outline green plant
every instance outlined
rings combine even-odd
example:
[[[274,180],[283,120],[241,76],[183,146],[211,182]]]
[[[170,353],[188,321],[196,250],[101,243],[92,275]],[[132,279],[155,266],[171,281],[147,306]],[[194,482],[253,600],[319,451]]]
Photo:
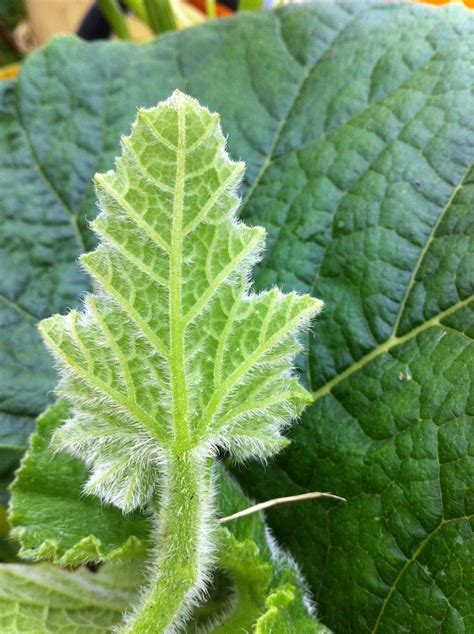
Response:
[[[129,31],[124,18],[120,4],[117,0],[98,0],[98,5],[116,35],[121,39],[127,40],[131,39]]]
[[[202,19],[187,10],[187,4],[173,0],[125,0],[125,4],[133,13],[138,18],[148,26],[153,33],[158,34],[199,23]],[[121,39],[130,39],[130,34],[121,8],[116,0],[100,0],[99,5],[115,34]],[[263,9],[263,0],[241,0],[238,7],[238,11],[251,11]],[[213,19],[217,18],[216,0],[205,0],[205,7],[208,19]]]
[[[2,252],[2,427],[5,446],[23,447],[36,415],[46,406],[56,378],[35,332],[34,321],[76,305],[88,282],[74,263],[78,254],[95,246],[86,222],[94,217],[94,200],[90,183],[93,172],[111,168],[118,137],[126,132],[138,104],[151,106],[178,87],[220,113],[232,156],[245,158],[248,168],[243,185],[242,218],[268,228],[268,248],[254,275],[257,291],[277,284],[284,290],[310,291],[325,300],[326,307],[309,336],[309,353],[298,361],[316,400],[289,434],[293,443],[267,468],[238,469],[238,478],[257,499],[327,489],[348,499],[343,505],[328,500],[269,511],[267,517],[280,542],[290,548],[310,584],[323,621],[337,632],[395,631],[397,627],[419,632],[471,631],[471,458],[469,444],[471,419],[472,249],[473,168],[472,15],[457,5],[439,9],[408,5],[346,3],[304,6],[244,16],[169,35],[143,47],[124,43],[87,46],[72,40],[59,40],[27,61],[18,82],[1,85],[1,164]],[[25,501],[15,523],[27,550],[59,559],[89,534],[68,532],[68,543],[55,543],[47,524],[65,501],[58,489],[41,499],[33,477],[18,484]],[[106,556],[91,536],[84,544],[92,559]],[[110,548],[117,550],[137,529],[131,527],[127,537],[117,531]],[[94,523],[90,535],[102,527]]]
[[[62,452],[51,453],[51,439],[71,414],[66,402],[59,401],[41,416],[13,488],[13,521],[18,527],[15,532],[23,544],[23,557],[36,560],[49,560],[68,568],[68,572],[52,564],[35,566],[0,565],[0,630],[12,634],[35,626],[37,632],[62,632],[67,627],[70,633],[105,632],[120,622],[125,611],[137,605],[138,588],[149,581],[147,563],[153,555],[152,522],[150,515],[136,512],[125,515],[116,507],[105,505],[96,497],[82,494],[90,473],[83,462]],[[294,629],[305,634],[327,634],[327,630],[310,617],[304,602],[305,587],[291,559],[268,540],[264,522],[256,515],[250,515],[216,529],[218,572],[214,574],[209,597],[204,605],[194,611],[185,631],[194,633],[207,631],[232,632],[235,627],[263,633],[283,634]],[[223,468],[217,468],[215,474],[217,492],[216,505],[219,518],[226,518],[248,506],[249,502],[233,479]],[[87,562],[104,562],[98,575],[83,567],[76,573],[69,570]],[[62,526],[57,531],[58,517]]]
[[[40,333],[55,357],[61,376],[58,393],[74,406],[72,418],[55,433],[53,445],[83,459],[92,470],[84,491],[121,508],[124,513],[148,507],[156,516],[153,540],[156,546],[149,587],[121,632],[168,631],[186,621],[192,607],[203,599],[214,553],[213,458],[220,448],[237,458],[268,457],[286,445],[280,431],[311,399],[291,373],[291,360],[301,349],[295,335],[320,309],[322,303],[308,296],[284,295],[276,289],[257,295],[249,294],[249,270],[260,257],[265,233],[261,228],[249,228],[236,222],[237,186],[243,174],[243,163],[232,163],[226,155],[218,118],[178,91],[153,110],[140,110],[130,136],[122,138],[122,153],[115,170],[95,177],[101,212],[91,225],[101,241],[98,247],[80,260],[96,284],[96,292],[86,296],[84,312],[52,317],[40,323]]]
[[[18,23],[23,19],[25,13],[22,0],[4,0],[0,6],[0,68],[7,65],[18,62],[22,56],[13,36],[13,32]]]

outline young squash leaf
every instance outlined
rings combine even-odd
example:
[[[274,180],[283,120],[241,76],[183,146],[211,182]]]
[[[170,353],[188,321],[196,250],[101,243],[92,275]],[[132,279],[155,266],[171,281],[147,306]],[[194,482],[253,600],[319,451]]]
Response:
[[[191,607],[199,602],[206,584],[214,551],[213,492],[212,460],[218,449],[226,449],[237,459],[269,456],[287,444],[280,432],[312,399],[292,373],[292,361],[301,348],[297,335],[321,308],[321,301],[294,293],[285,295],[276,288],[256,295],[250,293],[249,275],[263,248],[264,229],[247,227],[234,218],[239,201],[236,190],[245,166],[228,159],[218,117],[179,91],[151,110],[140,109],[130,137],[122,138],[122,155],[116,162],[116,171],[95,176],[101,212],[91,225],[101,241],[94,251],[80,257],[82,265],[92,278],[96,289],[84,299],[84,310],[43,320],[38,328],[56,360],[60,374],[58,393],[72,405],[72,416],[55,434],[52,445],[82,459],[92,469],[84,491],[121,508],[124,513],[148,507],[157,514],[155,568],[150,587],[124,628],[126,632],[172,631],[189,617]]]
[[[239,458],[254,456],[267,457],[287,444],[279,431],[312,400],[291,373],[291,360],[301,348],[295,336],[321,308],[321,302],[310,297],[282,293],[276,289],[250,296],[248,277],[263,248],[264,230],[239,224],[234,217],[239,201],[235,191],[243,173],[243,163],[232,163],[226,155],[217,117],[178,91],[168,101],[151,110],[140,110],[130,136],[122,139],[123,156],[117,160],[117,171],[95,176],[102,213],[90,225],[102,241],[96,250],[81,257],[82,264],[96,284],[96,293],[87,295],[83,312],[71,311],[66,317],[54,316],[40,323],[40,332],[57,361],[61,376],[58,392],[74,406],[73,417],[55,435],[54,444],[81,458],[93,469],[85,490],[128,512],[148,504],[155,493],[160,470],[173,458],[193,453],[200,462],[223,447]]]

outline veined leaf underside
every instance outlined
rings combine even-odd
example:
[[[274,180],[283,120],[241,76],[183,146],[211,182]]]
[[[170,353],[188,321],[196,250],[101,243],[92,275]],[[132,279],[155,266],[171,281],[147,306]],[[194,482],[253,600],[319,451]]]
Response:
[[[61,375],[58,391],[73,405],[73,415],[55,435],[55,445],[83,459],[92,469],[86,490],[129,511],[150,501],[157,471],[169,458],[192,451],[202,456],[211,455],[219,445],[228,448],[236,457],[265,456],[287,444],[280,431],[311,399],[292,373],[293,358],[301,348],[296,335],[321,308],[321,301],[294,293],[284,295],[277,288],[258,294],[251,293],[249,279],[252,266],[261,258],[265,233],[262,228],[243,225],[235,216],[239,201],[237,190],[245,165],[228,159],[218,117],[178,91],[154,109],[140,109],[130,136],[122,139],[122,152],[114,170],[95,177],[101,212],[91,225],[101,241],[95,251],[82,256],[80,261],[95,283],[94,291],[85,298],[83,311],[46,319],[39,328],[56,359]]]

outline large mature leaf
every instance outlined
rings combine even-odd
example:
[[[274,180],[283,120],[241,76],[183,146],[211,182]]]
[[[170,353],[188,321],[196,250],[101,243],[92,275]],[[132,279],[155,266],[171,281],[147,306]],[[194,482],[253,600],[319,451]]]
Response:
[[[291,8],[280,13],[241,17],[167,36],[143,48],[125,44],[87,46],[74,40],[58,41],[28,60],[17,84],[1,85],[0,203],[4,217],[2,264],[12,275],[0,275],[6,300],[0,348],[4,357],[1,409],[27,418],[39,412],[53,383],[51,370],[26,311],[40,317],[74,304],[85,283],[73,261],[82,248],[70,217],[74,211],[86,243],[92,245],[84,220],[94,216],[90,180],[94,171],[110,168],[118,137],[126,129],[137,105],[151,105],[178,86],[221,114],[232,155],[248,162],[244,217],[269,229],[270,246],[257,278],[260,289],[277,282],[286,289],[312,290],[327,302],[324,317],[319,320],[308,361],[308,379],[319,400],[293,434],[294,444],[266,479],[262,472],[246,481],[260,497],[308,489],[329,489],[350,499],[343,508],[328,502],[295,506],[270,515],[279,537],[286,540],[309,576],[327,622],[342,631],[441,630],[468,631],[466,529],[472,509],[467,506],[469,438],[467,395],[470,377],[464,349],[472,335],[472,312],[467,304],[472,290],[468,250],[473,199],[474,109],[472,93],[473,15],[456,6],[443,8],[346,3]],[[12,167],[19,187],[11,189]]]

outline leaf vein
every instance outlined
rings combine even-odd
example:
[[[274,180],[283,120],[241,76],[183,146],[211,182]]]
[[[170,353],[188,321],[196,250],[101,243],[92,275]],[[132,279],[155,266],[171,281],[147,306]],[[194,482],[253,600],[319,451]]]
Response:
[[[330,393],[337,385],[357,372],[370,362],[383,354],[400,345],[414,338],[429,328],[438,326],[443,329],[445,325],[441,323],[442,320],[460,309],[474,301],[472,297],[466,299],[457,303],[428,320],[419,326],[399,337],[393,335],[383,343],[375,348],[318,389],[312,393],[315,401],[316,401]]]
[[[213,280],[201,297],[188,312],[184,318],[184,323],[189,324],[203,309],[217,290],[242,261],[250,254],[261,241],[262,237],[260,232],[232,259]]]
[[[114,289],[112,285],[108,283],[106,279],[102,276],[94,269],[88,265],[86,260],[83,258],[83,265],[88,271],[90,275],[100,283],[106,293],[116,301],[130,316],[149,341],[150,345],[156,349],[160,355],[166,359],[168,358],[169,354],[161,340],[157,337],[153,331],[136,310],[123,296]]]
[[[170,245],[160,236],[157,233],[150,225],[137,214],[130,205],[109,186],[106,179],[97,177],[97,180],[107,193],[122,209],[126,214],[137,226],[141,228],[144,232],[151,240],[155,241],[166,254],[170,255]]]
[[[105,384],[95,376],[93,377],[77,365],[72,358],[65,354],[62,350],[52,339],[43,328],[42,333],[50,348],[54,351],[55,355],[76,372],[92,389],[110,398],[112,402],[116,404],[125,412],[132,417],[135,422],[142,425],[147,431],[152,432],[165,447],[167,440],[163,435],[161,431],[157,428],[155,420],[152,418],[138,405],[130,407],[130,403],[111,387]]]

